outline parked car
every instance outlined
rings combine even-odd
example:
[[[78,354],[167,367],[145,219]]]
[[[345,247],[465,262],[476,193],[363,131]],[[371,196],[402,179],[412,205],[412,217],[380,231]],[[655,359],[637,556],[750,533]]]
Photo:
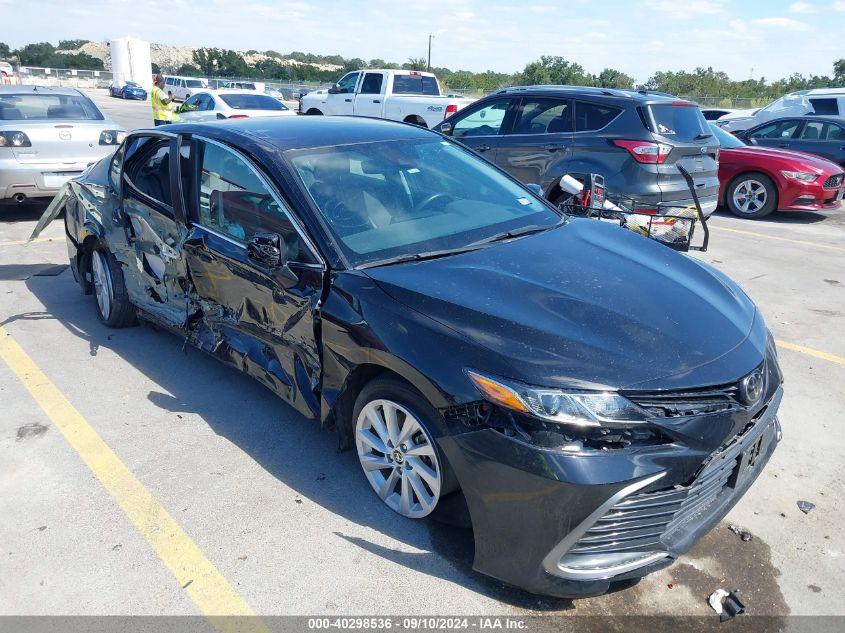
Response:
[[[794,210],[819,211],[838,207],[845,191],[845,173],[839,165],[830,161],[801,152],[748,145],[735,136],[711,124],[714,133],[721,145],[719,162],[720,204],[724,204],[734,214],[740,217],[755,219],[763,217],[776,210]]]
[[[720,117],[718,125],[723,129],[735,133],[747,130],[774,119],[789,117],[799,117],[812,114],[827,116],[836,116],[845,115],[845,88],[821,88],[796,91],[780,98],[762,109],[739,111]]]
[[[0,86],[0,199],[13,199],[20,203],[32,198],[53,197],[69,179],[80,175],[87,166],[112,153],[123,137],[123,128],[105,116],[87,96],[73,88],[16,85],[12,86]]]
[[[845,167],[845,117],[829,117],[809,116],[777,119],[737,134],[748,145],[786,149],[818,155]]]
[[[61,194],[38,224],[41,228],[64,207],[71,266],[84,292],[93,292],[98,316],[107,327],[129,326],[139,317],[178,332],[182,338],[261,381],[305,416],[334,427],[347,447],[354,448],[367,480],[382,503],[406,518],[441,517],[473,525],[476,570],[533,592],[563,596],[601,594],[616,580],[641,576],[672,563],[720,520],[755,480],[780,439],[781,376],[773,339],[756,307],[738,285],[713,268],[615,225],[568,217],[496,167],[430,130],[374,119],[291,117],[188,125],[133,132],[112,158],[101,161]]]
[[[373,70],[351,71],[330,88],[309,93],[300,99],[300,112],[309,115],[348,115],[374,117],[406,122],[422,126],[431,127],[472,102],[470,98],[443,96],[436,75],[427,72],[404,70]]]
[[[734,109],[718,108],[701,108],[702,113],[706,121],[714,121],[719,119],[734,112]]]
[[[140,85],[135,82],[130,81],[126,82],[115,80],[110,83],[109,88],[109,92],[110,96],[126,99],[132,99],[147,100],[147,92]]]
[[[223,84],[222,88],[226,89],[245,90],[261,92],[265,92],[265,85],[263,82],[241,81],[228,81]]]
[[[0,61],[0,84],[6,83],[14,74],[14,70],[12,65],[5,61]]]
[[[210,121],[218,119],[258,117],[295,116],[296,112],[271,96],[248,90],[222,90],[216,91],[204,90],[195,94],[185,101],[177,110],[181,121],[187,122]]]
[[[204,79],[200,78],[182,77],[165,75],[165,92],[175,100],[183,101],[199,90],[208,89],[208,82]]]
[[[718,191],[717,160],[718,145],[698,107],[693,103],[654,93],[569,86],[534,86],[504,89],[492,94],[439,124],[436,129],[470,147],[524,183],[539,186],[545,197],[556,205],[565,204],[570,196],[559,184],[561,176],[568,174],[583,181],[591,172],[603,176],[608,191],[617,195],[634,198],[640,205],[642,212],[669,214],[693,205],[689,188],[677,166],[682,165],[692,174],[703,213],[708,217],[716,208]]]

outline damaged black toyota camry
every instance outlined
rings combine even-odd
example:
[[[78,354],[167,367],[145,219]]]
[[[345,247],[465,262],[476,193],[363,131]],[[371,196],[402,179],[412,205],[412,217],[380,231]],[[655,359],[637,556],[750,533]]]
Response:
[[[37,230],[63,209],[73,274],[107,326],[124,327],[143,319],[175,331],[189,343],[258,379],[302,414],[338,430],[345,445],[356,450],[364,475],[381,501],[405,518],[438,517],[471,525],[475,541],[474,569],[532,592],[567,597],[601,594],[615,581],[639,577],[671,563],[717,523],[755,480],[780,439],[778,412],[783,383],[773,340],[759,311],[737,284],[707,265],[626,230],[590,219],[570,219],[503,172],[451,140],[416,126],[367,119],[298,117],[173,126],[130,134],[116,152],[67,185],[47,210]]]

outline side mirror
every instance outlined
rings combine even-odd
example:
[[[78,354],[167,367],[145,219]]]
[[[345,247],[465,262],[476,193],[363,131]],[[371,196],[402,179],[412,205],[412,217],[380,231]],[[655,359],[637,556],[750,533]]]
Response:
[[[338,84],[334,84],[327,90],[328,94],[338,94],[341,92],[339,87]]]
[[[278,234],[273,233],[257,232],[249,240],[247,244],[247,254],[250,259],[266,267],[273,268],[277,268],[283,265],[284,261],[283,252],[283,242]]]
[[[452,132],[452,127],[451,123],[447,122],[443,122],[437,127],[442,134],[451,136]]]

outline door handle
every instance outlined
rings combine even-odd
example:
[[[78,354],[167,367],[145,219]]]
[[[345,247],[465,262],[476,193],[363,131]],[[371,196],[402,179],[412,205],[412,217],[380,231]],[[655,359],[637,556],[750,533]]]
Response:
[[[374,98],[373,103],[377,104],[381,103],[381,101],[377,99],[375,99]]]
[[[346,97],[345,102],[351,102],[352,100],[351,98],[347,98]]]
[[[555,152],[561,150],[566,150],[565,146],[558,145],[552,144],[547,144],[543,146],[547,151],[551,152]]]
[[[481,152],[485,152],[490,150],[492,148],[488,145],[481,145],[477,147],[476,146],[476,151]]]
[[[781,148],[786,148],[790,146],[790,144],[788,143],[780,143],[778,146]]]

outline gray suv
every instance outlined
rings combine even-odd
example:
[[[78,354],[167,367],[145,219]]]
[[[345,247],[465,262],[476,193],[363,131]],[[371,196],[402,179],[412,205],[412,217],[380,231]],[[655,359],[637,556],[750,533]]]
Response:
[[[682,165],[693,177],[702,210],[707,217],[716,209],[718,194],[718,141],[712,134],[697,104],[663,94],[622,90],[567,86],[534,86],[503,89],[472,104],[436,126],[439,131],[463,143],[526,184],[538,185],[550,201],[560,205],[568,197],[558,185],[561,175],[569,174],[584,181],[589,173],[603,175],[609,196],[633,198],[639,211],[667,215],[693,204],[689,189],[677,165]]]

